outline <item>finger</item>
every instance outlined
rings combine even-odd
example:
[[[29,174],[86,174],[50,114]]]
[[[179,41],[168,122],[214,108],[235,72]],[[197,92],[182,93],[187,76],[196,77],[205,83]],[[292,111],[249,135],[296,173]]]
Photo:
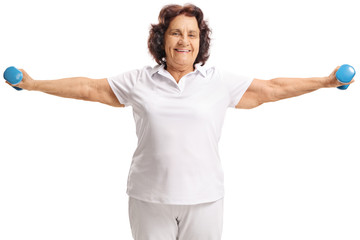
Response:
[[[18,70],[21,71],[23,74],[23,76],[26,76],[27,74],[25,70],[21,69]]]
[[[5,82],[5,83],[11,86],[18,86],[20,84],[11,84],[10,82],[6,81]]]

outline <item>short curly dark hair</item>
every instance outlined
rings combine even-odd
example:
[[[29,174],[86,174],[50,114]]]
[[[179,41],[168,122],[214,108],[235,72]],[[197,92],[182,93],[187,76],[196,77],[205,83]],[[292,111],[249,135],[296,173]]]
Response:
[[[183,6],[173,4],[164,6],[160,12],[158,19],[159,19],[159,24],[152,24],[149,33],[148,44],[148,48],[151,54],[155,60],[159,65],[163,64],[166,65],[166,61],[165,59],[166,55],[164,45],[164,36],[167,29],[170,23],[176,16],[183,15],[191,17],[196,17],[200,31],[200,41],[199,52],[194,64],[201,63],[201,65],[204,65],[210,56],[209,52],[211,37],[210,39],[211,30],[203,17],[203,13],[201,9],[196,6],[192,4],[187,4]]]

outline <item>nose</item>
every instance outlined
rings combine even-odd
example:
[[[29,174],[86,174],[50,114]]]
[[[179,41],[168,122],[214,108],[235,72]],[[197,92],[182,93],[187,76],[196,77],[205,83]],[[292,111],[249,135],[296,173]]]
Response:
[[[189,40],[187,36],[182,36],[179,40],[179,45],[184,46],[188,46],[189,44]]]

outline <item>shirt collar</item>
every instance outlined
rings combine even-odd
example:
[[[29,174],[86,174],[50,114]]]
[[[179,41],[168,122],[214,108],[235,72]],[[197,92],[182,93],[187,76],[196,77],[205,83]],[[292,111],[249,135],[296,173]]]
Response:
[[[163,73],[167,70],[165,70],[165,66],[163,63],[162,65],[158,65],[153,68],[151,72],[150,71],[151,76],[158,72]],[[199,64],[198,62],[196,65],[195,63],[195,68],[194,72],[195,72],[199,71],[202,76],[205,77],[206,77],[206,71],[205,67],[201,66],[200,62]]]
[[[205,67],[204,67],[200,65],[202,64],[199,63],[195,64],[195,70],[199,71],[203,76],[204,77],[206,77],[206,71]]]

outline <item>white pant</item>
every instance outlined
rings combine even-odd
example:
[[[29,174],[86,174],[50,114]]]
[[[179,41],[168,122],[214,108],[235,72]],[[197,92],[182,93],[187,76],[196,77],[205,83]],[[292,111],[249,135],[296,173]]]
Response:
[[[171,205],[152,203],[139,200],[129,197],[129,217],[133,238],[136,240],[220,240],[221,238],[223,222],[223,198],[214,202],[192,205]]]

